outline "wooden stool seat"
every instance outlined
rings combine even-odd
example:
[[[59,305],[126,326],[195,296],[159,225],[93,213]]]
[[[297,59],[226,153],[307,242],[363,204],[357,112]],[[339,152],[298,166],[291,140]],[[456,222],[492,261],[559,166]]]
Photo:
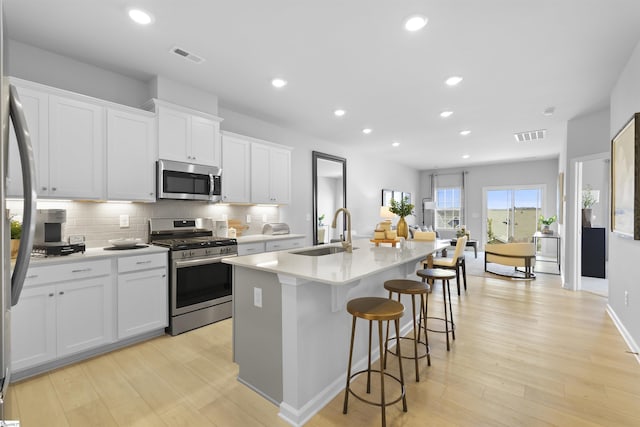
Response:
[[[430,292],[430,285],[426,283],[413,280],[403,279],[396,279],[394,280],[389,280],[384,283],[384,288],[389,291],[398,293],[407,294],[421,294]]]
[[[414,351],[413,356],[405,355],[401,357],[396,349],[395,353],[387,348],[389,340],[389,326],[387,323],[387,329],[385,343],[385,353],[390,353],[399,357],[410,359],[414,359],[416,378],[416,382],[420,381],[419,374],[418,360],[426,357],[428,366],[431,366],[430,352],[427,333],[426,324],[428,294],[431,289],[430,285],[426,283],[418,281],[405,279],[397,279],[385,281],[384,288],[389,291],[389,299],[392,299],[393,293],[397,293],[398,302],[400,302],[401,295],[410,295],[412,308],[413,337],[399,337],[402,339],[413,341]],[[420,308],[419,323],[416,323],[416,295],[420,295]],[[419,356],[418,349],[418,344],[424,344],[425,352]],[[425,332],[425,339],[421,342],[420,337],[423,328]]]
[[[382,426],[386,427],[386,407],[402,400],[404,412],[407,412],[406,393],[402,366],[399,337],[400,328],[399,321],[404,312],[404,306],[399,302],[379,297],[365,297],[353,299],[347,303],[347,310],[352,316],[352,327],[350,349],[343,410],[343,414],[347,414],[349,393],[365,403],[381,407],[382,419]],[[367,368],[352,374],[351,371],[357,318],[361,318],[369,321],[368,362]],[[386,363],[386,354],[384,350],[382,333],[383,321],[393,321],[396,329],[396,344],[398,349],[399,371],[399,378],[385,371]],[[367,383],[366,392],[370,394],[371,372],[380,373],[381,396],[379,402],[368,400],[354,392],[350,386],[351,380],[361,374],[367,373]],[[371,369],[372,322],[378,321],[378,332],[380,356],[380,369]],[[387,401],[385,394],[385,377],[395,380],[400,386],[400,396],[392,401]]]
[[[444,310],[444,319],[436,317],[427,317],[434,319],[443,320],[445,324],[445,331],[439,330],[428,329],[429,331],[442,333],[446,333],[447,352],[450,348],[449,334],[451,331],[452,339],[455,340],[455,326],[453,318],[452,308],[451,304],[450,287],[449,280],[457,277],[455,271],[439,268],[426,268],[428,269],[419,270],[415,273],[420,277],[421,277],[423,282],[428,281],[432,284],[432,290],[436,280],[442,280]],[[447,299],[449,300],[447,313]],[[425,334],[426,332],[426,322],[425,320]],[[448,328],[450,324],[452,328]]]
[[[404,306],[398,302],[379,297],[364,297],[351,300],[347,304],[347,311],[352,315],[363,319],[375,321],[386,321],[399,319],[404,314]]]

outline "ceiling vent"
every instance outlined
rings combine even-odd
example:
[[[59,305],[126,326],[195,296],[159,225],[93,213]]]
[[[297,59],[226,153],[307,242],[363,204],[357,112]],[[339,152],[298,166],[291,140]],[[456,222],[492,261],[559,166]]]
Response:
[[[179,47],[172,47],[171,52],[182,57],[195,63],[199,64],[205,61],[205,59],[199,56],[185,50]]]
[[[546,134],[546,129],[541,129],[543,130],[538,130],[515,133],[514,136],[517,142],[531,142],[544,139]]]

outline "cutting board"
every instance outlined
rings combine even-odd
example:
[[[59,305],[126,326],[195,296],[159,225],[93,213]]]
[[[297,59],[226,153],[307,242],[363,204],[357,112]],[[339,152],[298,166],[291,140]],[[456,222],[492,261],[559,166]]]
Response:
[[[236,236],[239,236],[238,237],[242,235],[243,231],[247,230],[249,227],[248,225],[244,224],[239,220],[233,219],[229,219],[228,222],[228,227],[231,228],[235,228],[236,230]]]

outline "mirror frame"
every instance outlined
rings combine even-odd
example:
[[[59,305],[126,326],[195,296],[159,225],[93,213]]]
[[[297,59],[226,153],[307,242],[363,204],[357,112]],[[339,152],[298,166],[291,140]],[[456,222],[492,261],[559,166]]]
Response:
[[[318,160],[326,160],[336,162],[342,164],[343,186],[343,208],[347,207],[346,199],[347,201],[347,171],[346,166],[347,160],[344,158],[316,151],[312,151],[312,178],[313,182],[312,197],[313,201],[312,236],[312,245],[318,245],[318,228],[317,224],[318,212]],[[345,223],[343,220],[343,227],[345,227]]]

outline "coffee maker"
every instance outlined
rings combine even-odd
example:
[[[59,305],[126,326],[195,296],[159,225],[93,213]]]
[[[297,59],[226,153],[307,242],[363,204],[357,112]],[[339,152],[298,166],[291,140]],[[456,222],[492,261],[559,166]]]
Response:
[[[62,209],[38,209],[36,216],[36,225],[33,249],[32,253],[46,256],[55,255],[66,255],[78,252],[85,252],[85,243],[79,243],[70,244],[63,241],[63,225],[66,221],[66,210]]]

